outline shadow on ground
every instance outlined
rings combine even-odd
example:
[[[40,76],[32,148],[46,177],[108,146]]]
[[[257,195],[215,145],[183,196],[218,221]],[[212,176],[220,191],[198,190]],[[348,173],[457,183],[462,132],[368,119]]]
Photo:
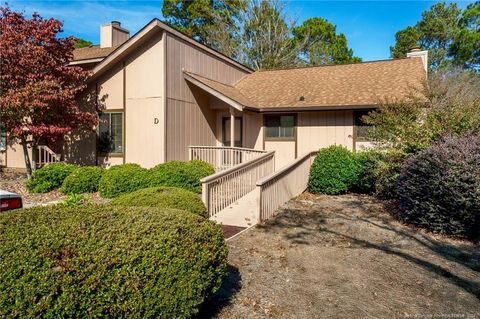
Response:
[[[296,229],[285,234],[286,239],[300,245],[310,245],[316,242],[313,238],[320,239],[328,234],[342,240],[351,243],[350,249],[373,249],[381,251],[387,254],[394,255],[419,266],[433,273],[444,277],[454,284],[475,296],[480,300],[480,283],[458,276],[451,271],[437,264],[418,256],[418,252],[412,251],[411,241],[446,261],[453,262],[468,268],[476,272],[480,272],[480,248],[467,245],[449,243],[449,239],[442,237],[438,240],[431,235],[414,228],[402,225],[387,214],[372,210],[371,198],[365,197],[354,197],[347,201],[342,201],[342,208],[325,210],[320,207],[313,207],[313,211],[307,214],[305,208],[287,208],[276,218],[266,223],[263,227],[264,231],[286,228],[290,230]],[[350,232],[341,231],[341,227],[332,227],[331,223],[326,222],[326,218],[334,219],[336,224],[342,225],[355,223],[361,228],[360,223],[366,224],[371,233],[374,227],[384,234],[393,233],[394,237],[388,235],[381,239],[369,237],[367,232]],[[391,210],[395,207],[389,203],[384,203],[385,210]],[[311,201],[304,201],[304,204],[316,205]],[[354,215],[347,213],[355,211]],[[406,241],[410,245],[405,245]]]
[[[231,303],[233,298],[238,292],[241,288],[241,276],[239,270],[235,267],[228,264],[227,273],[218,292],[212,298],[212,299],[205,303],[199,313],[195,318],[199,319],[206,318],[211,318],[216,316],[220,310]]]

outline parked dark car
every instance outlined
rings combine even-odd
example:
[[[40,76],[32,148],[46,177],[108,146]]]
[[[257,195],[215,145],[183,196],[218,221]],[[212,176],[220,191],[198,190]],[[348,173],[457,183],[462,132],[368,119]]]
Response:
[[[0,189],[0,212],[16,209],[22,208],[23,207],[23,203],[22,199],[20,195],[16,193],[10,192],[3,190]]]

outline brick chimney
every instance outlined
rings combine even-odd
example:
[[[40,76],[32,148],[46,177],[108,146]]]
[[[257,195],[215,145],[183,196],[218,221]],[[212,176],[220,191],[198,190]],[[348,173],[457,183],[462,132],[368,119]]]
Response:
[[[129,39],[129,31],[121,27],[121,23],[117,21],[112,21],[111,23],[100,25],[100,48],[107,48],[119,45],[123,43]]]
[[[421,58],[426,72],[428,72],[428,50],[422,50],[418,47],[412,47],[407,54],[407,56],[408,58],[417,57]]]

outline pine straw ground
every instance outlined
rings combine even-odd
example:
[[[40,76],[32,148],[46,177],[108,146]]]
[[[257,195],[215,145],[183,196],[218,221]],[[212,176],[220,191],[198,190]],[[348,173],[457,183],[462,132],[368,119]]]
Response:
[[[229,274],[219,294],[203,310],[199,317],[234,318],[480,318],[480,247],[471,243],[433,235],[398,223],[386,211],[382,204],[370,197],[354,195],[334,196],[316,196],[305,194],[295,200],[290,201],[278,215],[264,225],[255,227],[229,240]]]

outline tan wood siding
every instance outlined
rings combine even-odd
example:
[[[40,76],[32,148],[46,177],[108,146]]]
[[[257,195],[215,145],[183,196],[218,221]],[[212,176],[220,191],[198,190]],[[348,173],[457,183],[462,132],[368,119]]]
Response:
[[[310,151],[314,151],[324,147],[335,144],[344,146],[351,150],[353,149],[353,115],[352,111],[324,111],[322,112],[312,112],[298,113],[297,128],[298,154],[304,154]]]
[[[233,84],[240,80],[246,73],[245,71],[195,46],[167,33],[165,38],[166,42],[166,120],[166,160],[186,160],[188,156],[187,149],[189,145],[216,145],[216,132],[215,113],[210,110],[208,97],[187,84],[183,77],[183,70],[187,71],[229,84]]]

